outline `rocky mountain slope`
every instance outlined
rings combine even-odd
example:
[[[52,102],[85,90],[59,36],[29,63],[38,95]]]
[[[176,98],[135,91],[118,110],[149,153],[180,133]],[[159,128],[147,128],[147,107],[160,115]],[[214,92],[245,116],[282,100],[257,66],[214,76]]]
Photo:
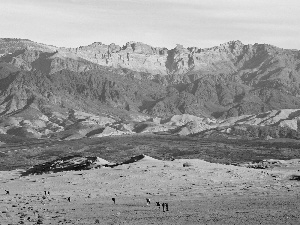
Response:
[[[0,115],[3,121],[7,122],[7,118],[22,118],[19,120],[32,120],[40,118],[49,118],[59,125],[61,124],[68,125],[74,118],[73,111],[77,110],[88,113],[92,113],[91,117],[104,116],[114,118],[118,120],[123,119],[130,119],[132,115],[136,117],[143,116],[147,116],[139,113],[139,107],[143,107],[144,102],[153,101],[163,93],[164,89],[159,85],[150,81],[141,82],[134,78],[130,79],[119,75],[115,72],[106,69],[90,70],[86,72],[79,73],[68,70],[62,70],[53,74],[45,74],[38,70],[27,72],[29,71],[19,70],[15,67],[8,66],[7,63],[1,63],[0,66],[2,68],[0,88]]]
[[[209,111],[214,113],[216,110],[215,116],[223,115],[223,117],[241,115],[247,113],[257,113],[272,109],[289,108],[295,108],[299,107],[300,52],[296,50],[287,50],[265,44],[244,45],[239,41],[232,41],[213,48],[203,49],[192,47],[187,49],[178,44],[174,49],[156,48],[141,43],[129,42],[123,47],[112,45],[107,46],[100,43],[95,43],[91,45],[74,49],[63,49],[86,59],[102,65],[131,69],[135,71],[151,73],[146,77],[165,85],[176,85],[188,84],[185,88],[179,89],[182,95],[177,98],[165,99],[149,112],[166,111],[168,115],[175,113],[167,106],[160,106],[166,103],[175,106],[176,112],[197,114],[195,109],[202,105]],[[176,103],[187,99],[194,104],[176,105]],[[218,112],[225,112],[224,115]],[[193,95],[188,97],[189,93]]]
[[[174,49],[158,48],[137,42],[128,42],[123,47],[113,44],[107,45],[100,43],[74,48],[59,48],[22,39],[0,39],[0,99],[1,133],[26,135],[40,137],[59,132],[63,132],[62,138],[75,138],[95,136],[114,133],[138,133],[145,129],[152,132],[176,130],[176,126],[157,125],[155,117],[162,118],[161,122],[175,115],[190,114],[202,119],[211,118],[225,119],[238,116],[259,114],[273,110],[290,109],[298,109],[300,105],[300,51],[283,49],[265,44],[244,45],[239,41],[233,41],[211,48],[204,49],[192,47],[187,49],[178,44]],[[103,120],[113,125],[104,128]],[[182,134],[190,133],[183,130]]]

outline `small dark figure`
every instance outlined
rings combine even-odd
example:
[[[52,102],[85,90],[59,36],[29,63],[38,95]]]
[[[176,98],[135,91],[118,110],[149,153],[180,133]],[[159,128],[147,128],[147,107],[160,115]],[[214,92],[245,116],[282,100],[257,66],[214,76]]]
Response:
[[[113,198],[112,197],[112,201],[114,202],[115,205],[115,200],[117,199]]]
[[[156,202],[156,206],[158,206],[160,210],[160,204],[159,202],[158,202]]]
[[[71,200],[69,196],[67,199],[70,203],[70,199]]]
[[[166,211],[169,211],[168,204],[169,203],[165,203]]]
[[[44,194],[47,195],[47,191],[44,191]]]
[[[5,190],[7,196],[8,195],[11,193],[7,190]]]
[[[165,203],[162,203],[163,212],[165,212]]]
[[[152,201],[148,198],[146,198],[147,205],[149,205],[151,202]]]
[[[50,191],[48,191],[48,195],[50,195]]]

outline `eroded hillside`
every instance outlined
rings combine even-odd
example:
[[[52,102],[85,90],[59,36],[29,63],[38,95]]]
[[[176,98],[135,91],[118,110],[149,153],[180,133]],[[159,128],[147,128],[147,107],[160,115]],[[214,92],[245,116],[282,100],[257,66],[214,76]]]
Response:
[[[294,109],[288,115],[296,115],[300,104],[300,53],[296,50],[288,50],[265,44],[245,45],[239,41],[233,41],[211,48],[202,49],[194,47],[188,48],[178,45],[174,49],[158,48],[137,42],[128,42],[123,47],[113,44],[107,45],[98,43],[73,49],[59,48],[22,39],[0,39],[0,101],[1,133],[37,137],[57,136],[70,139],[83,137],[106,136],[103,134],[124,134],[146,132],[169,132],[185,135],[197,133],[220,126],[226,118],[239,118],[244,115],[258,116],[265,112],[288,112],[280,109]],[[164,122],[175,115],[185,115],[196,116],[193,124],[170,125]],[[288,129],[297,130],[297,116],[289,116],[294,122],[286,122]],[[103,125],[102,120],[110,122]]]

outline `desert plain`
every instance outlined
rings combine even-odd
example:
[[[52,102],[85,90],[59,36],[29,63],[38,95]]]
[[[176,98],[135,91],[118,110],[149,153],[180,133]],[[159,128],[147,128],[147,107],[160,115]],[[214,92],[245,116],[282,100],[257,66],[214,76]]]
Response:
[[[300,183],[298,177],[300,166],[300,160],[276,160],[268,162],[277,166],[264,169],[256,169],[239,166],[211,163],[198,159],[176,159],[172,161],[159,160],[145,155],[132,162],[112,167],[100,167],[96,169],[75,171],[66,171],[36,175],[24,175],[23,170],[0,171],[0,225],[17,224],[172,224],[300,224],[299,207]],[[169,203],[169,210],[164,212],[155,202]],[[151,200],[150,204],[146,205],[146,198]],[[111,198],[116,198],[115,205]],[[11,192],[6,195],[5,190]]]

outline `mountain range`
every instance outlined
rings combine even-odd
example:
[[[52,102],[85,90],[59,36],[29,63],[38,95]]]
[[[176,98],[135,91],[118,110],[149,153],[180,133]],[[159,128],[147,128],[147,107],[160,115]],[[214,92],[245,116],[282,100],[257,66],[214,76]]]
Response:
[[[262,113],[271,111],[280,113],[282,109],[298,109],[300,105],[300,51],[280,48],[267,44],[246,45],[239,41],[231,41],[211,48],[185,47],[178,45],[172,49],[154,47],[138,42],[129,42],[122,46],[114,44],[106,45],[100,42],[76,48],[64,48],[38,43],[25,39],[2,38],[0,42],[0,133],[39,137],[61,133],[63,137],[76,137],[93,136],[103,132],[106,124],[111,124],[110,129],[123,133],[143,130],[148,126],[145,121],[163,121],[176,115],[189,115],[204,119],[215,120],[227,120],[233,117],[242,117],[246,115],[263,115]]]

